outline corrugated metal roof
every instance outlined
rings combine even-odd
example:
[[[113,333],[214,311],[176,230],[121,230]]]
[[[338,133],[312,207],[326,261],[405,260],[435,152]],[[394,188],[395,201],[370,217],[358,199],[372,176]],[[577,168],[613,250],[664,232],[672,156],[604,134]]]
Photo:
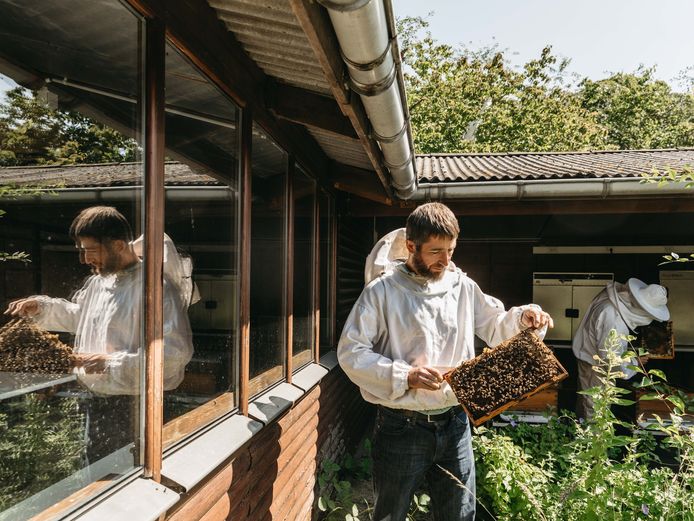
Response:
[[[684,149],[608,151],[538,153],[443,154],[419,155],[415,159],[419,182],[458,182],[548,179],[567,179],[621,177],[637,177],[650,172],[655,168],[661,171],[668,167],[680,170],[686,165],[694,166],[694,147]]]
[[[251,59],[269,76],[288,84],[324,94],[331,94],[330,88],[325,78],[322,68],[313,51],[287,0],[208,0],[208,4],[215,10],[218,17],[235,36]]]
[[[142,163],[110,163],[108,164],[92,164],[45,166],[33,166],[0,168],[0,184],[8,186],[29,186],[36,187],[45,186],[61,188],[99,187],[118,186],[142,185]],[[165,166],[165,184],[171,186],[208,185],[214,186],[221,184],[211,176],[194,172],[190,167],[182,163],[174,162],[167,162]]]

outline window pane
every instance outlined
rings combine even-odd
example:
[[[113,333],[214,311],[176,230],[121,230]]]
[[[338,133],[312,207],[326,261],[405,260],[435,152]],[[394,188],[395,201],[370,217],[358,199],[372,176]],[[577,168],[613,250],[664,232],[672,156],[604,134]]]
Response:
[[[250,305],[250,360],[251,394],[259,391],[283,378],[286,346],[285,298],[286,292],[285,276],[286,268],[286,195],[287,155],[260,127],[254,124],[252,142],[251,270]]]
[[[293,278],[293,342],[292,350],[294,358],[293,365],[295,370],[311,361],[313,357],[314,319],[313,309],[314,269],[315,265],[314,254],[315,234],[314,230],[315,182],[298,166],[293,172],[292,183],[294,210]]]
[[[334,220],[333,209],[333,202],[329,194],[321,190],[319,194],[319,235],[320,247],[319,251],[320,279],[320,354],[322,355],[335,348],[334,333],[334,309],[332,283],[334,275],[333,242],[333,224]]]
[[[233,397],[210,405],[208,413],[198,416],[200,421],[183,425],[183,417],[178,421],[170,421],[224,393],[233,393],[236,389],[238,329],[237,311],[238,150],[238,108],[169,43],[166,53],[166,161],[165,282],[165,327],[179,332],[171,337],[178,354],[188,361],[182,381],[174,378],[165,383],[165,444],[233,408],[235,402]]]
[[[0,0],[0,137],[0,185],[16,187],[11,196],[0,198],[0,208],[6,212],[0,222],[0,252],[22,252],[26,259],[0,261],[0,303],[27,318],[0,316],[0,518],[26,519],[92,483],[95,492],[141,463],[140,408],[143,350],[143,268],[132,241],[142,234],[142,191],[140,74],[142,22],[118,1],[40,0],[14,1]],[[68,232],[74,221],[76,237]]]

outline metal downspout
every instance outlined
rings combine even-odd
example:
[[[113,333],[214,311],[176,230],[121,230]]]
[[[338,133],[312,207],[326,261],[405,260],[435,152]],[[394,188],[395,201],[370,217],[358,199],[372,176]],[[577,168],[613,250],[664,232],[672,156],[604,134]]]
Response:
[[[350,88],[359,95],[371,125],[371,137],[377,141],[383,154],[383,163],[390,173],[392,186],[399,197],[407,200],[415,193],[417,186],[414,161],[414,153],[404,101],[404,94],[401,90],[399,58],[394,57],[394,35],[390,34],[394,26],[382,0],[318,0],[327,10],[339,42],[342,58],[348,69]]]

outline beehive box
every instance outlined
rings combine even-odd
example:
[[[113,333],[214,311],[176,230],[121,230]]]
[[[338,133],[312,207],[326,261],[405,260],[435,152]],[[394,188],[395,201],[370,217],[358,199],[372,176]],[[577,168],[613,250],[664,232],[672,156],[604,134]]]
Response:
[[[642,416],[646,420],[652,420],[656,415],[663,419],[668,419],[674,408],[673,404],[668,401],[663,399],[647,400],[640,400],[641,396],[650,393],[647,391],[636,390],[636,412],[637,418]],[[683,419],[688,422],[694,422],[694,414],[690,413],[683,414]],[[694,398],[694,393],[687,393],[690,399]]]
[[[675,356],[675,346],[672,321],[661,322],[657,321],[653,321],[648,326],[641,326],[636,328],[636,339],[633,343],[633,347],[644,349],[648,352],[648,357],[652,359],[673,359]]]
[[[61,342],[56,335],[47,332],[41,329],[30,320],[22,319],[14,319],[0,329],[0,371],[8,372],[52,374],[62,374],[70,372],[74,363],[74,358],[71,347]]]
[[[471,360],[464,362],[458,367],[445,375],[446,381],[450,384],[460,403],[476,427],[538,392],[551,386],[567,377],[568,373],[556,358],[551,350],[530,330],[526,330],[491,349],[487,349],[480,355]]]
[[[521,413],[542,413],[546,411],[556,412],[558,408],[558,388],[557,384],[553,384],[521,400],[510,408],[512,410]]]

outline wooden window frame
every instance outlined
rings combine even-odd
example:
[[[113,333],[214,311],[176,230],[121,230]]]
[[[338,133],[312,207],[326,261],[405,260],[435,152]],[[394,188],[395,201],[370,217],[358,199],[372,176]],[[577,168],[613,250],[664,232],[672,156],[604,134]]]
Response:
[[[164,96],[165,74],[165,25],[160,19],[145,19],[145,57],[144,64],[145,92],[144,99],[145,155],[144,210],[145,216],[144,241],[145,343],[146,348],[145,363],[144,460],[144,476],[157,482],[161,482],[163,411],[163,248],[158,246],[164,243],[164,136],[165,100]]]
[[[310,171],[294,159],[292,163],[291,175],[297,170],[307,177],[313,185],[312,232],[311,230],[312,240],[311,263],[313,267],[313,274],[311,280],[310,296],[312,307],[309,313],[313,315],[313,340],[310,350],[304,351],[296,355],[293,354],[293,328],[292,333],[292,341],[287,344],[287,357],[291,360],[291,364],[288,368],[288,383],[291,383],[291,378],[294,373],[312,361],[317,363],[319,358],[317,335],[319,331],[319,325],[317,321],[319,317],[319,304],[316,300],[317,282],[320,274],[319,265],[319,244],[317,240],[318,232],[318,194],[320,189],[315,176],[311,175]],[[289,197],[291,204],[291,213],[289,217],[288,238],[291,242],[292,253],[288,267],[288,275],[292,281],[292,294],[293,292],[294,268],[293,256],[294,234],[294,215],[295,217],[293,183],[289,182],[291,190]],[[293,325],[293,293],[287,300],[292,303],[291,314]]]
[[[285,323],[286,327],[285,338],[285,378],[288,383],[292,384],[293,366],[293,317],[294,279],[294,219],[295,215],[294,192],[294,177],[297,166],[293,154],[289,156],[285,187],[286,221],[285,242],[286,246],[285,269]]]

